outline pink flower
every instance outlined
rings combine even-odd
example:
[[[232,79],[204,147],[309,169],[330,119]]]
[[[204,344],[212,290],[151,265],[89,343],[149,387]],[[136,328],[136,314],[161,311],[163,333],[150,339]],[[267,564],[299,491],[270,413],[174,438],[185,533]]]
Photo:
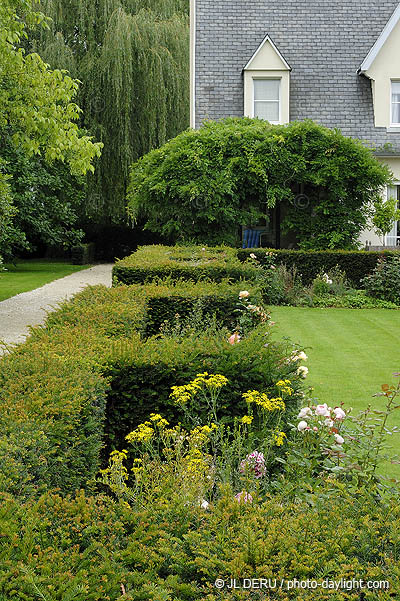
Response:
[[[240,335],[236,332],[230,336],[228,340],[228,342],[232,345],[236,344],[234,343],[239,343],[240,339]]]
[[[253,472],[256,479],[257,478],[262,478],[266,473],[265,461],[263,453],[259,453],[258,451],[252,451],[240,464],[239,469],[240,473]]]
[[[344,438],[338,434],[334,434],[334,437],[337,444],[342,445],[344,442]]]
[[[315,414],[321,416],[330,417],[330,412],[326,403],[325,404],[317,405],[315,410]]]
[[[249,493],[245,491],[241,491],[241,492],[236,495],[235,494],[235,499],[240,503],[248,503],[246,502],[252,503],[253,499],[250,493]]]
[[[336,419],[343,419],[346,417],[346,413],[341,408],[337,407],[333,409],[334,414]]]

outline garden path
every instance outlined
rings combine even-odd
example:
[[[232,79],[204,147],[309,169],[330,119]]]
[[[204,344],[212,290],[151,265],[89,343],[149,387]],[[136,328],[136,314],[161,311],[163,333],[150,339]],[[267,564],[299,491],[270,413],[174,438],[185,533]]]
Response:
[[[31,291],[22,293],[0,302],[0,355],[8,351],[5,347],[1,347],[1,343],[11,345],[23,342],[29,333],[29,327],[44,323],[47,313],[56,309],[59,303],[70,298],[87,285],[93,285],[102,284],[111,288],[111,275],[113,264],[100,264],[53,281],[41,287]]]

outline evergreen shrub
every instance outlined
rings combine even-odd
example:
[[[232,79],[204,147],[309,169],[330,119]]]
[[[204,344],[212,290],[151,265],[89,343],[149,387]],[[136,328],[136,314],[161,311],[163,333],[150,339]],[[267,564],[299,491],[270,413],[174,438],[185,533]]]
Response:
[[[242,279],[253,280],[259,276],[260,270],[256,265],[244,264],[238,259],[236,249],[223,246],[217,247],[183,246],[172,247],[159,245],[139,247],[135,253],[116,263],[113,269],[113,283],[132,284],[145,283],[159,279],[170,278],[175,281],[181,279],[195,281],[207,279],[217,282],[227,278],[237,282]]]

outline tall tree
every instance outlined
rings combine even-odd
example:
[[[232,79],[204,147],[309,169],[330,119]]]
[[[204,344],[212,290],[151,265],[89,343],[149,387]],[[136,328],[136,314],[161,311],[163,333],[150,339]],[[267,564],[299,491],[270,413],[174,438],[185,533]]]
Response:
[[[85,174],[88,170],[95,171],[91,161],[100,155],[101,143],[93,143],[90,137],[81,134],[76,123],[81,109],[74,102],[77,91],[78,83],[61,70],[50,70],[37,53],[27,53],[20,47],[27,30],[45,22],[45,16],[33,8],[34,0],[2,0],[0,4],[0,128],[9,132],[10,138],[15,147],[24,152],[26,156],[41,155],[49,162],[60,160],[67,162],[74,174]],[[14,242],[13,217],[16,211],[13,206],[7,171],[7,163],[0,153],[0,253]]]
[[[187,127],[189,123],[189,0],[41,0],[41,8],[51,19],[50,28],[39,33],[30,45],[54,68],[65,68],[82,82],[79,94],[79,103],[83,110],[81,125],[104,143],[103,153],[96,165],[96,173],[88,178],[88,194],[87,207],[88,215],[98,220],[101,214],[103,222],[118,222],[126,219],[125,196],[130,164],[148,151],[161,145]]]

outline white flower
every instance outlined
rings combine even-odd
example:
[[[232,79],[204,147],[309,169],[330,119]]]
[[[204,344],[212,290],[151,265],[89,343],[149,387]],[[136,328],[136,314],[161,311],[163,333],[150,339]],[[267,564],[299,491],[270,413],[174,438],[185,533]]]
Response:
[[[240,291],[239,294],[239,299],[245,298],[249,297],[250,293],[246,290],[242,291]]]
[[[325,421],[325,425],[330,428],[332,428],[334,424],[333,420],[329,418],[326,418]]]
[[[338,434],[334,434],[334,436],[336,443],[341,445],[342,444],[344,443],[344,438]]]
[[[302,432],[303,431],[307,429],[309,429],[309,427],[306,421],[302,420],[304,421],[300,421],[297,427],[298,431]]]
[[[208,509],[209,507],[209,502],[204,499],[202,500],[200,505],[202,509]]]
[[[325,273],[323,276],[323,279],[326,283],[331,285],[332,284],[332,280],[328,278],[330,277]]]
[[[307,360],[308,357],[307,356],[304,352],[305,351],[293,351],[290,358],[294,362],[301,360]]]
[[[250,253],[250,258],[255,259],[257,258],[255,254],[254,253]]]
[[[306,377],[309,371],[307,367],[305,366],[300,366],[297,370],[297,372],[296,373],[304,378]]]
[[[207,249],[204,247],[200,250],[205,251]]]
[[[315,413],[316,415],[328,417],[330,418],[330,412],[328,407],[326,403],[325,404],[321,404],[316,406]]]
[[[297,355],[298,359],[306,361],[308,358],[304,351],[300,351]]]
[[[297,417],[300,419],[306,418],[312,414],[310,407],[305,407],[301,409]]]
[[[337,407],[333,409],[334,414],[336,419],[343,419],[346,417],[346,413],[341,408]]]

